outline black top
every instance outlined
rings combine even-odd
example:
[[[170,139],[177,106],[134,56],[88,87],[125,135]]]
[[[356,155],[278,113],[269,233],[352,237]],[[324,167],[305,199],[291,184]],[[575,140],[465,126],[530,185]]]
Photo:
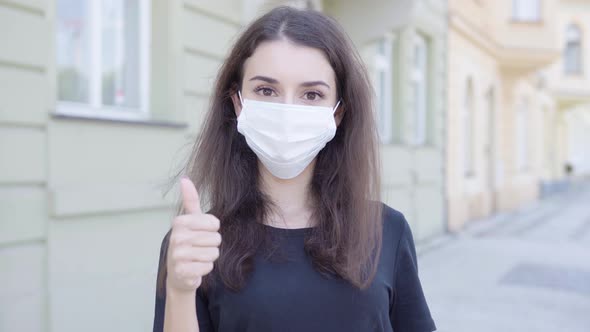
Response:
[[[419,280],[416,253],[412,233],[404,215],[384,204],[383,246],[376,276],[369,288],[362,291],[341,279],[329,279],[314,270],[303,248],[305,234],[312,228],[289,229],[266,226],[269,232],[274,232],[282,238],[281,249],[285,249],[291,259],[287,262],[278,263],[265,260],[261,255],[255,257],[255,267],[244,288],[236,293],[226,289],[220,281],[205,295],[198,289],[196,298],[197,314],[200,332],[230,332],[241,331],[264,332],[279,331],[366,332],[370,331],[405,332],[430,332],[436,330]],[[163,331],[165,298],[156,297],[153,331]],[[161,251],[159,264],[164,264]]]

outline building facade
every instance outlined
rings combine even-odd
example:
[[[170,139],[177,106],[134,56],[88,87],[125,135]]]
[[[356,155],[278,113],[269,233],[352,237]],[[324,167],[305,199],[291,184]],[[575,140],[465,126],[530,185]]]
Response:
[[[361,53],[371,76],[376,96],[376,110],[381,142],[383,201],[404,213],[412,228],[415,238],[421,241],[442,233],[446,230],[444,187],[444,167],[446,99],[447,9],[445,1],[332,1],[326,3],[325,10],[342,24]]]
[[[555,159],[560,163],[552,167],[556,169],[552,174],[567,171],[563,168],[571,168],[568,172],[570,176],[577,178],[590,176],[590,2],[581,0],[562,0],[555,16],[557,22],[558,40],[563,55],[545,72],[547,79],[547,84],[555,99],[557,110],[557,129],[556,140],[562,147]],[[555,184],[553,181],[547,181],[545,189],[550,191]],[[550,175],[549,180],[553,179]]]
[[[199,108],[192,104],[208,91],[208,72],[203,71],[211,63],[219,63],[225,54],[224,44],[207,34],[193,33],[205,28],[218,28],[220,38],[229,38],[241,27],[238,19],[215,20],[212,13],[232,11],[218,5],[205,11],[200,10],[198,1],[139,1],[133,2],[97,1],[34,0],[30,1],[0,1],[0,129],[0,284],[0,331],[39,331],[114,330],[145,331],[151,327],[154,282],[159,243],[171,220],[173,199],[162,197],[162,185],[167,180],[173,162],[183,158],[183,145],[193,137],[199,122]],[[207,51],[199,53],[193,45],[207,45]],[[200,66],[196,75],[183,75],[183,71],[193,72]]]
[[[418,239],[427,238],[444,231],[444,130],[446,62],[446,7],[442,1],[379,1],[359,7],[358,1],[276,1],[242,0],[206,1],[191,0],[149,1],[0,0],[0,141],[0,285],[0,331],[143,331],[151,329],[157,260],[160,241],[170,225],[178,195],[176,186],[165,196],[166,183],[185,160],[202,123],[215,75],[236,35],[254,17],[273,6],[284,4],[317,8],[341,20],[365,56],[379,94],[379,120],[383,143],[384,195],[388,203],[406,214]],[[367,29],[352,29],[356,25]]]
[[[494,1],[450,0],[449,5],[449,87],[447,127],[447,194],[449,226],[450,230],[459,230],[467,221],[488,216],[499,211],[507,211],[531,202],[538,198],[542,181],[557,181],[564,177],[557,156],[563,153],[563,128],[557,127],[558,105],[547,83],[545,71],[560,58],[561,50],[558,35],[558,21],[554,14],[560,7],[559,1],[513,0]]]

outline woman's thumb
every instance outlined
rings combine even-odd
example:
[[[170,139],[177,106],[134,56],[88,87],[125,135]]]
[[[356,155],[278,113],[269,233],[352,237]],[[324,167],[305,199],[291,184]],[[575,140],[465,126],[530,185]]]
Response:
[[[181,192],[183,203],[184,210],[188,213],[193,214],[198,213],[202,213],[200,204],[199,195],[195,186],[193,182],[187,177],[182,177],[180,181]]]

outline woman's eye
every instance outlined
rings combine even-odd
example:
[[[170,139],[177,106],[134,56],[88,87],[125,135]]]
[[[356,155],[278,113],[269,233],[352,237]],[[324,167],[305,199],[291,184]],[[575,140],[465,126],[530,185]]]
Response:
[[[321,97],[321,95],[319,93],[315,92],[307,92],[305,95],[305,99],[311,101],[317,100],[317,99]]]
[[[271,88],[270,88],[263,87],[259,88],[255,91],[261,93],[262,95],[268,97],[272,96],[274,92]]]

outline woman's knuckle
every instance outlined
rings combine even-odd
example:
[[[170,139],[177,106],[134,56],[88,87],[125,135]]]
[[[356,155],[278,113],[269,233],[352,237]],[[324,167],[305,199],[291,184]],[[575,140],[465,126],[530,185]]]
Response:
[[[173,246],[177,246],[179,243],[179,237],[177,233],[173,233],[170,238],[170,242]]]
[[[204,215],[204,221],[205,219],[208,225],[209,226],[213,228],[218,228],[219,226],[219,219],[213,215],[211,214],[208,214]]]
[[[174,266],[174,274],[180,277],[180,275],[181,277],[183,273],[183,269],[182,266],[178,264]]]
[[[183,255],[182,251],[178,250],[175,250],[172,254],[172,256],[173,260],[178,262],[179,261],[182,259]]]
[[[220,233],[219,232],[215,232],[217,233],[214,233],[214,237],[215,239],[216,245],[220,245],[222,241],[222,238]]]
[[[196,253],[195,257],[196,255],[195,259],[202,262],[207,261],[207,257],[206,253],[201,250],[200,250]]]

